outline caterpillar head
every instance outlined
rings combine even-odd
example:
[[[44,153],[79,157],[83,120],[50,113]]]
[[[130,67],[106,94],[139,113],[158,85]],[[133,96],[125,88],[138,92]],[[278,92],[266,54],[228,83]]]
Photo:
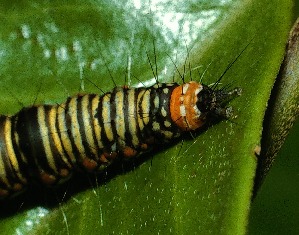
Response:
[[[232,117],[232,108],[226,106],[228,102],[241,94],[241,88],[236,88],[230,91],[223,89],[215,89],[197,82],[191,81],[175,88],[171,94],[170,109],[171,117],[178,127],[184,131],[196,130],[205,124],[208,119],[214,117],[226,118],[227,119]]]

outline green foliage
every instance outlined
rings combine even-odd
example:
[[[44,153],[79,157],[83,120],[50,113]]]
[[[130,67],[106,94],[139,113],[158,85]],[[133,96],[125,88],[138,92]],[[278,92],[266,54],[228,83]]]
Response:
[[[248,234],[298,234],[299,230],[298,226],[299,212],[298,213],[299,203],[298,198],[299,192],[298,183],[299,177],[298,173],[299,169],[298,145],[299,133],[299,122],[297,120],[286,141],[278,155],[271,169],[259,191],[253,203],[250,214],[249,230]],[[277,90],[281,93],[279,97],[283,103],[292,101],[293,106],[282,105],[281,113],[288,109],[290,115],[285,115],[280,118],[273,118],[273,123],[281,121],[281,119],[289,117],[290,121],[297,114],[298,108],[292,109],[298,101],[298,91],[293,89],[298,85],[294,81],[299,78],[298,73],[298,50],[298,46],[295,42],[292,47],[296,49],[288,51],[288,63],[285,63],[284,70],[284,77],[280,78],[282,86],[286,82],[290,84],[289,89]],[[295,20],[299,15],[299,1],[297,0],[294,9]],[[291,123],[288,121],[278,125],[273,129]],[[297,35],[291,40],[294,42],[299,39]],[[280,132],[282,136],[289,133],[284,132]],[[273,137],[277,136],[277,130],[274,136]]]
[[[194,138],[189,138],[171,147],[162,150],[142,164],[137,164],[134,170],[126,172],[120,170],[118,175],[98,185],[71,195],[68,199],[51,208],[38,206],[5,216],[6,211],[2,210],[1,231],[6,234],[22,233],[27,234],[106,234],[110,233],[177,234],[241,234],[245,233],[256,165],[255,148],[259,144],[263,118],[270,92],[281,63],[291,19],[291,0],[257,1],[199,1],[159,2],[155,5],[142,2],[140,6],[128,0],[125,4],[107,1],[59,1],[39,2],[29,1],[7,1],[1,9],[0,58],[1,67],[0,71],[1,113],[11,115],[27,105],[62,102],[69,96],[81,92],[100,92],[94,84],[106,92],[116,85],[123,85],[126,77],[129,85],[135,85],[141,81],[145,84],[152,82],[152,72],[147,59],[147,52],[155,68],[154,52],[156,56],[160,82],[181,81],[173,64],[184,65],[186,56],[190,62],[193,79],[199,81],[202,73],[204,82],[210,84],[218,79],[231,61],[249,44],[247,48],[223,78],[223,83],[242,87],[243,95],[231,103],[238,117],[232,121],[222,121]],[[184,66],[177,66],[183,74]],[[185,79],[190,79],[188,70]],[[153,52],[153,41],[157,50]]]

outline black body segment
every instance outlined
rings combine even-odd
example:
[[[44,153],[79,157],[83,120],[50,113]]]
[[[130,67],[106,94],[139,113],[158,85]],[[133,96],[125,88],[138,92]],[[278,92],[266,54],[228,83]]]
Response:
[[[159,84],[146,88],[115,88],[111,91],[101,96],[94,94],[80,95],[69,98],[65,103],[58,105],[44,105],[25,108],[12,117],[0,116],[0,197],[5,197],[16,194],[23,189],[25,185],[33,179],[40,179],[43,183],[51,185],[62,182],[70,177],[73,170],[77,168],[82,168],[88,171],[101,171],[111,164],[116,157],[130,158],[147,149],[156,143],[167,142],[175,136],[179,136],[181,131],[176,127],[171,119],[169,106],[171,91],[179,85],[174,83],[172,84]]]
[[[162,144],[179,137],[182,132],[196,130],[203,126],[207,120],[214,116],[229,119],[232,115],[232,108],[225,105],[233,98],[241,94],[241,88],[236,88],[230,91],[208,86],[192,81],[181,85],[174,83],[159,83],[151,87],[137,88],[118,87],[107,93],[100,96],[96,94],[79,95],[68,98],[66,102],[59,105],[43,105],[24,108],[13,116],[0,116],[0,198],[4,198],[21,192],[29,182],[35,179],[49,185],[60,183],[66,180],[71,176],[73,171],[79,168],[91,172],[101,171],[111,164],[115,158],[131,158],[157,144]]]

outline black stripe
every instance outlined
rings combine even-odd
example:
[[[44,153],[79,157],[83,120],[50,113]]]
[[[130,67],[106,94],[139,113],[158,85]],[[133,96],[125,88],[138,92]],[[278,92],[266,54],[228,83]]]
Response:
[[[99,117],[102,117],[101,116],[101,115],[99,116],[99,105],[101,104],[101,97],[98,97],[98,95],[93,95],[95,96],[90,97],[90,103],[91,105],[94,98],[95,99],[99,98],[98,101],[98,107],[96,108],[94,116],[91,116],[91,123],[93,134],[93,136],[96,146],[98,153],[100,149],[96,135],[96,128],[101,128],[101,125],[99,121]],[[93,119],[97,119],[98,123],[99,126],[95,126],[94,124],[95,120]],[[91,115],[93,113],[92,109],[92,105],[90,107],[90,111]],[[102,129],[101,132],[102,134]],[[98,154],[99,156],[99,153]]]
[[[59,128],[59,120],[60,120],[58,112],[59,109],[63,107],[60,105],[58,105],[56,111],[57,109],[57,112],[55,122],[55,128],[57,131],[62,147],[64,153],[69,163],[74,167],[76,162],[73,162],[71,158],[67,153],[67,151],[66,151],[64,146],[63,143],[61,135],[61,130]],[[67,108],[62,108],[65,110],[64,113],[66,113],[66,109]],[[66,119],[66,116],[65,117]]]
[[[135,103],[131,104],[129,103],[128,96],[128,89],[124,88],[123,91],[124,98],[123,99],[123,108],[125,128],[125,140],[126,146],[134,147],[132,141],[132,133],[130,132],[129,125],[129,121],[130,123],[132,118],[133,120],[133,118],[137,121],[135,114],[135,110],[136,108]],[[130,116],[132,115],[129,113],[129,106],[135,106],[134,112],[134,116]],[[135,89],[134,96],[136,92],[136,90]]]
[[[111,128],[113,135],[113,140],[110,144],[110,146],[109,147],[112,152],[111,147],[116,141],[116,145],[117,143],[116,149],[119,149],[119,145],[117,139],[119,136],[117,132],[116,126],[117,124],[115,120],[116,120],[116,108],[115,97],[117,92],[121,90],[118,87],[112,90],[114,91],[111,93],[110,102],[110,114],[111,124]],[[122,90],[121,92],[123,92]]]
[[[139,88],[134,90],[134,108],[135,106],[134,113],[134,117],[136,121],[136,133],[138,140],[139,144],[142,143],[144,143],[145,140],[142,139],[142,136],[140,128],[138,121],[138,119],[137,114],[139,117],[139,118],[143,117],[142,110],[141,113],[142,116],[140,116],[140,112],[139,110],[141,110],[141,103],[138,103],[138,96],[141,91],[145,89],[141,89]],[[137,109],[138,111],[139,113],[137,113]]]
[[[92,104],[93,100],[97,98],[99,96],[95,94],[91,94],[90,96],[89,94],[89,98],[88,111],[90,114],[89,125],[92,130],[92,137],[95,144],[96,152],[100,151],[99,150],[99,147],[98,142],[96,136],[95,128],[98,128],[94,126],[93,118],[95,118],[92,115]],[[97,158],[94,158],[94,160],[97,160]]]
[[[15,121],[16,119],[14,115],[12,118],[11,116],[12,127],[11,125],[12,130],[11,133],[11,138],[14,151],[16,156],[20,171],[23,177],[27,179],[28,177],[28,167],[26,162],[27,160],[26,156],[23,157],[26,159],[22,159],[22,156],[20,151],[19,144],[16,139],[15,134],[17,134],[16,129],[16,123]]]
[[[92,152],[89,145],[86,140],[87,140],[85,129],[86,128],[91,128],[91,121],[89,117],[89,121],[88,119],[89,125],[86,127],[84,125],[84,121],[83,112],[85,112],[86,111],[82,109],[82,105],[83,101],[82,101],[84,96],[80,96],[77,100],[77,118],[79,126],[79,130],[81,137],[82,142],[84,150],[85,156],[88,156],[88,158],[95,159],[95,155]],[[90,102],[88,102],[87,110],[90,112]],[[82,157],[84,157],[83,155]]]
[[[59,172],[60,169],[65,168],[69,168],[65,162],[63,160],[61,155],[58,150],[57,146],[55,144],[53,137],[52,138],[53,134],[50,131],[50,127],[52,124],[56,128],[57,113],[56,112],[55,123],[50,123],[50,112],[51,110],[57,108],[52,106],[47,106],[45,109],[45,122],[47,127],[48,125],[48,136],[50,147],[54,160],[54,162],[58,172]],[[58,176],[57,174],[54,175]],[[61,144],[62,146],[62,143]]]
[[[67,134],[69,139],[71,143],[72,151],[75,157],[77,162],[81,162],[80,155],[77,147],[76,146],[74,141],[74,137],[72,131],[72,127],[71,114],[69,112],[70,103],[72,99],[73,98],[68,98],[66,103],[65,106],[65,125],[67,129]],[[77,97],[72,97],[75,98],[77,101],[78,97]],[[74,115],[76,115],[75,113]]]
[[[147,90],[145,89],[138,89],[138,91],[137,89],[135,93],[136,99],[136,107],[138,111],[138,114],[137,114],[143,122],[143,114],[142,103],[144,98],[144,94],[141,96],[139,101],[137,100],[138,98],[139,93]],[[134,101],[135,103],[135,100]],[[139,125],[138,126],[139,128]]]
[[[49,166],[46,156],[44,146],[42,141],[42,137],[43,133],[40,133],[40,125],[38,122],[38,112],[37,114],[38,107],[33,106],[33,107],[22,109],[17,115],[18,119],[16,125],[16,130],[19,135],[20,141],[20,147],[23,152],[26,156],[28,160],[29,164],[28,164],[32,171],[38,173],[39,175],[39,171],[38,167],[48,173],[53,174],[54,172]],[[45,104],[42,108],[46,109],[49,107]]]
[[[103,123],[104,118],[102,118],[103,103],[103,99],[105,95],[108,95],[112,93],[106,93],[106,94],[100,97],[100,101],[98,106],[97,115],[96,113],[95,118],[98,118],[99,124],[101,128],[101,142],[102,142],[105,149],[106,151],[106,146],[110,146],[110,142],[107,137],[104,127],[104,121]]]

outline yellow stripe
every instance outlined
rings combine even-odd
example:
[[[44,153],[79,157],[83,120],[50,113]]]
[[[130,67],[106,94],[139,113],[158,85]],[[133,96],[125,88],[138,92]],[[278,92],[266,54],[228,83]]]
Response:
[[[56,122],[57,112],[58,106],[53,106],[49,112],[48,111],[49,125],[48,123],[49,127],[50,133],[52,140],[53,141],[56,148],[59,153],[60,157],[67,166],[70,167],[72,166],[68,159],[63,150],[62,144],[58,134],[58,131],[56,127]]]
[[[102,113],[98,110],[99,102],[99,96],[97,95],[92,101],[92,116],[93,124],[95,131],[95,133],[99,148],[102,149],[104,147],[102,142],[101,139],[101,127],[98,120],[99,120],[99,113]]]
[[[77,98],[79,97],[73,97],[69,103],[68,115],[69,114],[71,118],[71,129],[72,137],[77,148],[79,152],[80,156],[82,160],[85,158],[84,145],[83,147],[82,140],[80,131],[79,127],[80,128],[77,117]]]
[[[98,155],[97,152],[96,146],[93,137],[93,128],[94,127],[90,126],[90,112],[88,108],[89,102],[89,95],[86,95],[82,98],[81,103],[82,114],[84,125],[84,129],[86,137],[86,140],[88,144],[89,148],[93,154],[97,156]]]
[[[122,147],[126,146],[125,139],[125,128],[124,111],[124,107],[123,102],[124,98],[124,94],[123,90],[119,90],[121,91],[117,91],[115,95],[116,114],[115,123],[116,129],[118,136],[118,142]]]
[[[141,101],[141,99],[145,92],[145,90],[140,90],[142,91],[139,91],[137,98],[136,106],[137,112],[137,116],[138,124],[141,131],[144,127],[143,118],[143,112],[142,114],[143,111],[141,107],[141,111],[139,105]]]
[[[6,158],[8,160],[6,157],[7,156],[2,156],[2,151],[0,151],[0,177],[2,182],[8,186],[10,186],[10,184],[7,178],[7,171],[6,173],[4,162],[4,158]],[[1,145],[3,144],[5,143],[1,143]]]
[[[64,148],[67,153],[67,154],[71,159],[74,164],[76,161],[76,159],[73,153],[72,148],[71,142],[68,135],[67,130],[66,124],[65,111],[66,105],[65,103],[60,105],[59,106],[57,110],[58,116],[58,126],[61,137],[61,140]]]
[[[22,182],[26,182],[26,180],[22,174],[21,174],[18,161],[13,147],[11,136],[11,119],[8,117],[7,117],[4,124],[4,134],[6,149],[6,153],[10,163],[16,173],[17,176]]]
[[[19,152],[21,156],[21,161],[27,164],[28,163],[27,159],[21,150],[19,146],[20,146],[20,139],[18,134],[16,131],[12,134],[14,134],[16,144],[17,144],[19,151]]]
[[[47,160],[48,164],[53,171],[58,174],[58,170],[55,164],[54,157],[51,148],[49,136],[49,133],[46,121],[45,119],[46,115],[44,106],[39,106],[37,110],[37,117],[40,131],[43,144]]]
[[[150,107],[150,90],[146,90],[146,91],[143,96],[143,99],[141,105],[142,109],[142,113],[143,117],[142,118],[145,125],[149,123],[150,119],[149,115]]]
[[[136,115],[137,109],[136,104],[134,101],[135,94],[136,90],[135,89],[132,89],[128,90],[128,102],[129,106],[128,108],[128,112],[129,120],[128,118],[129,126],[129,131],[132,136],[132,142],[135,148],[136,147],[139,145],[139,141],[137,135],[137,130],[136,125],[137,125],[135,117],[137,116],[139,122],[139,118],[140,119],[138,115]]]
[[[102,103],[102,116],[104,125],[104,129],[107,137],[109,141],[113,141],[113,135],[111,123],[110,108],[110,100],[111,94],[107,94],[103,96]]]

